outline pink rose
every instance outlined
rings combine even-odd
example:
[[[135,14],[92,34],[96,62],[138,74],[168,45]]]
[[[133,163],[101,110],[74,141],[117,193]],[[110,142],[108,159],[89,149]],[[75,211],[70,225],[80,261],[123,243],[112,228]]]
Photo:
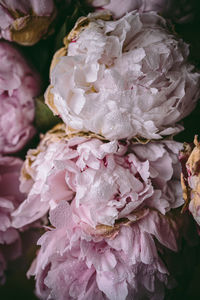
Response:
[[[1,106],[0,113],[0,153],[12,153],[21,149],[34,134],[35,130],[33,126],[34,112],[35,111],[34,104],[34,99],[38,94],[40,90],[40,84],[39,77],[36,72],[32,70],[20,53],[9,43],[1,41],[0,44],[0,56],[1,60],[0,71],[0,102]]]

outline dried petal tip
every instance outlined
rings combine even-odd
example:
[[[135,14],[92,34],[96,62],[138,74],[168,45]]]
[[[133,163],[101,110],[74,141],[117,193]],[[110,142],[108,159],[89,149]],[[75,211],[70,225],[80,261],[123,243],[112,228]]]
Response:
[[[194,142],[193,142],[195,146],[199,148],[200,146],[200,142],[198,140],[198,135],[195,135],[194,140]]]

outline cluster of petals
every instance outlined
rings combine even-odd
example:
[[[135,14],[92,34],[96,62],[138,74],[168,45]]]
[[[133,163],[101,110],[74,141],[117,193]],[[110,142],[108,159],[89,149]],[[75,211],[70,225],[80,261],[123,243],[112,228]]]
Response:
[[[78,136],[71,137],[65,133],[65,125],[58,125],[44,137],[37,149],[29,151],[22,170],[21,183],[20,187],[21,191],[27,194],[27,198],[13,214],[13,224],[17,227],[21,227],[38,219],[45,215],[49,209],[53,209],[62,200],[71,201],[74,217],[85,226],[86,231],[91,231],[99,225],[113,226],[120,218],[127,218],[132,221],[148,213],[148,208],[155,209],[164,215],[172,208],[178,207],[183,204],[181,187],[179,181],[179,171],[178,152],[182,144],[172,141],[168,141],[156,143],[151,142],[146,145],[133,144],[126,142],[104,142],[98,139],[87,136]]]
[[[183,148],[180,152],[179,157],[182,167],[181,181],[182,185],[183,193],[183,197],[185,201],[185,209],[188,207],[194,218],[198,224],[199,226],[200,224],[200,166],[200,144],[197,139],[197,136],[195,136],[194,143],[189,144],[185,143]]]
[[[170,0],[123,0],[123,2],[120,0],[93,0],[91,4],[95,7],[98,8],[108,9],[112,14],[115,19],[121,18],[123,16],[127,13],[136,10],[140,12],[147,12],[154,11],[172,19],[179,23],[183,23],[187,22],[193,18],[195,13],[195,9],[197,1],[195,0],[190,1],[180,0],[176,1]]]
[[[108,14],[93,14],[79,20],[72,31],[65,40],[65,47],[57,52],[52,63],[51,78],[51,84],[46,93],[46,102],[55,114],[59,115],[68,126],[79,131],[90,131],[101,135],[110,140],[138,137],[149,139],[159,139],[163,136],[167,136],[179,132],[183,127],[176,123],[190,113],[194,108],[198,99],[199,91],[200,74],[195,72],[193,66],[186,61],[189,53],[188,46],[181,40],[176,39],[169,31],[165,19],[153,12],[140,14],[136,12],[132,12],[117,21],[107,21]]]
[[[12,218],[11,214],[19,205],[24,199],[24,196],[20,193],[19,188],[19,177],[20,169],[22,165],[22,161],[18,158],[5,156],[0,156],[0,284],[4,282],[5,278],[4,275],[4,271],[6,267],[7,260],[15,259],[17,257],[21,254],[21,246],[20,237],[18,232],[12,225]]]
[[[0,57],[1,61],[0,70],[0,103],[1,107],[0,112],[0,153],[2,154],[13,153],[21,149],[34,134],[35,130],[33,126],[34,113],[35,113],[34,97],[38,95],[40,88],[39,76],[28,64],[19,52],[12,45],[7,42],[1,41],[0,44]]]
[[[42,246],[28,273],[29,276],[34,275],[36,278],[36,292],[39,298],[44,299],[52,299],[61,300],[74,299],[79,300],[108,299],[112,300],[141,299],[145,297],[148,299],[164,299],[164,292],[167,285],[169,288],[172,283],[166,267],[160,258],[154,239],[156,239],[162,244],[173,250],[177,250],[176,246],[177,232],[176,223],[170,218],[153,211],[148,216],[129,226],[122,225],[117,235],[113,238],[92,237],[83,231],[79,224],[74,221],[72,209],[70,205],[65,201],[61,201],[55,209],[50,212],[50,223],[55,228],[51,228],[39,239],[38,244]]]
[[[26,45],[30,45],[34,44],[40,40],[43,36],[47,35],[50,25],[56,14],[56,8],[53,0],[28,0],[24,1],[8,0],[0,0],[0,37],[10,41],[14,41],[20,44]]]

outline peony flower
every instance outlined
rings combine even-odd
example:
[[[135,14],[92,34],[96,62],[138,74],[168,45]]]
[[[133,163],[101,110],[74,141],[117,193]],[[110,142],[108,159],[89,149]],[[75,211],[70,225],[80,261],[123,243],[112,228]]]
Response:
[[[0,101],[1,105],[0,114],[0,153],[12,153],[21,149],[34,134],[35,130],[32,124],[34,117],[34,102],[33,98],[39,93],[39,78],[35,71],[30,68],[25,60],[18,51],[9,44],[10,43],[0,41],[0,55],[1,59],[0,74]]]
[[[27,198],[13,214],[13,223],[15,227],[21,227],[42,217],[51,209],[55,208],[61,200],[72,201],[72,208],[74,216],[89,233],[99,225],[114,226],[119,219],[126,218],[131,221],[149,213],[148,208],[154,208],[163,214],[183,204],[179,175],[178,152],[182,144],[172,141],[167,141],[159,143],[150,143],[146,145],[132,144],[128,142],[121,143],[116,141],[108,142],[82,134],[65,133],[66,129],[63,123],[57,126],[51,131],[46,134],[37,149],[29,151],[22,170],[21,185],[21,191],[27,193]]]
[[[200,170],[199,166],[200,162],[200,144],[197,139],[196,135],[193,144],[189,144],[185,143],[182,151],[180,151],[180,156],[179,154],[180,161],[182,165],[182,169],[181,180],[183,192],[183,197],[185,201],[185,205],[184,208],[190,207],[189,208],[189,209],[197,223],[200,225]]]
[[[141,12],[149,12],[154,11],[172,19],[178,23],[183,23],[187,22],[193,18],[195,13],[195,8],[197,4],[196,0],[189,1],[185,0],[174,1],[172,0],[123,0],[123,2],[120,0],[89,0],[90,4],[97,9],[106,9],[110,11],[115,19],[118,19],[125,15],[125,14],[134,10]]]
[[[23,45],[32,45],[38,42],[42,38],[48,35],[50,28],[50,26],[56,15],[56,8],[53,0],[28,0],[24,1],[8,0],[0,0],[0,37],[10,41],[13,41]]]
[[[6,264],[7,260],[14,259],[18,257],[21,253],[21,244],[19,234],[17,230],[12,227],[12,220],[11,213],[17,208],[24,198],[24,196],[20,193],[19,188],[19,174],[22,163],[20,159],[12,157],[6,157],[0,156],[0,283],[3,283],[5,279],[4,275],[4,271],[6,268]]]
[[[166,267],[159,256],[159,251],[154,240],[155,238],[161,243],[173,250],[177,250],[176,245],[177,240],[176,227],[176,223],[169,217],[161,216],[158,212],[152,211],[142,219],[130,225],[121,224],[117,236],[112,238],[107,237],[96,240],[83,233],[81,228],[74,222],[70,205],[66,201],[62,201],[50,214],[50,222],[55,228],[47,231],[38,242],[41,248],[27,275],[36,276],[36,292],[38,297],[42,299],[53,299],[60,300],[75,299],[80,300],[107,299],[114,300],[137,299],[164,299],[165,286],[171,287],[170,278]]]
[[[103,136],[109,140],[132,138],[158,139],[178,132],[183,128],[176,123],[186,116],[193,110],[199,96],[199,89],[200,75],[194,72],[194,67],[187,62],[188,53],[188,46],[181,40],[177,40],[168,30],[165,20],[161,17],[154,13],[147,13],[141,14],[133,12],[116,21],[107,21],[108,15],[93,14],[79,20],[72,31],[65,39],[65,47],[59,50],[54,57],[51,70],[51,84],[46,93],[46,102],[55,114],[60,115],[64,122],[73,129],[81,131],[90,131]]]

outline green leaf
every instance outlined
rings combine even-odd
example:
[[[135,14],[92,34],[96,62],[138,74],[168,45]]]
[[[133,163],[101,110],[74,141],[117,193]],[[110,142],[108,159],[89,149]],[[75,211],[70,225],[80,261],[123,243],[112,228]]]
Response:
[[[44,98],[45,97],[41,96],[35,99],[35,124],[38,131],[43,132],[43,133],[50,129],[55,125],[62,122],[62,121],[59,117],[55,116],[54,116],[52,112],[44,102]]]

